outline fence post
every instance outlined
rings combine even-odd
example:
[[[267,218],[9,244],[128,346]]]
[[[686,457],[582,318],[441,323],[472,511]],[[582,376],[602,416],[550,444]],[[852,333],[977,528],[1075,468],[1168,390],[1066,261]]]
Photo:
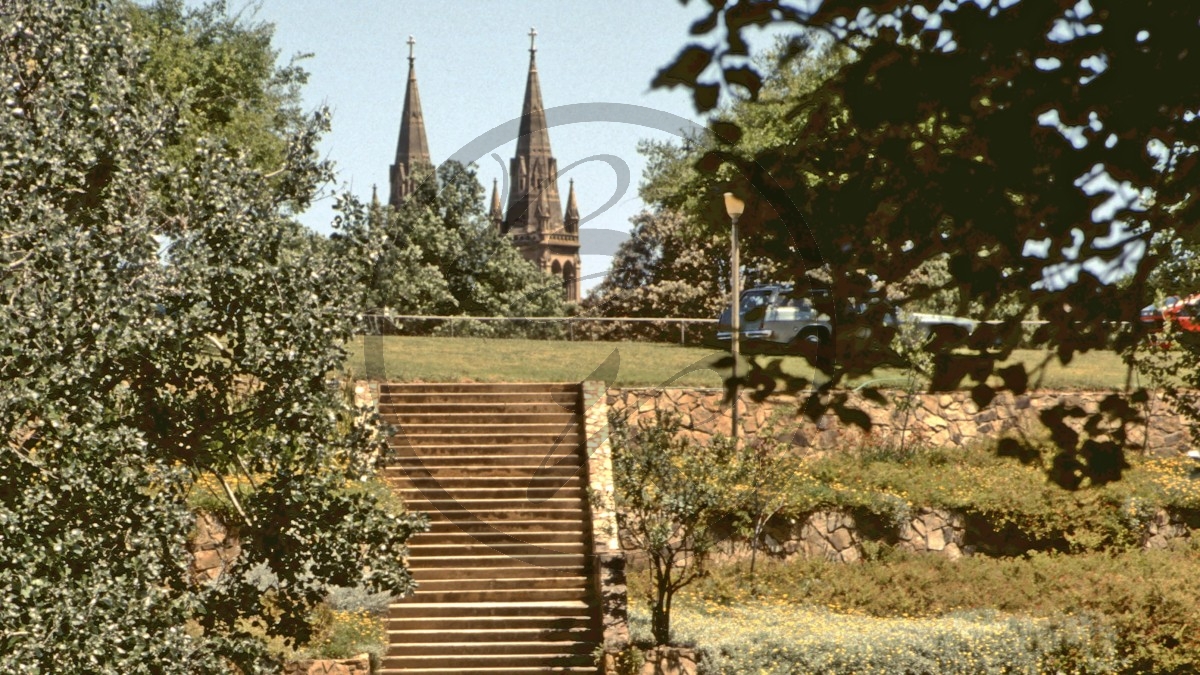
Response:
[[[574,320],[568,319],[567,324],[568,322],[569,341],[573,341],[573,336]]]
[[[680,345],[685,346],[686,339],[685,336],[685,332],[686,322],[681,320],[680,325]]]

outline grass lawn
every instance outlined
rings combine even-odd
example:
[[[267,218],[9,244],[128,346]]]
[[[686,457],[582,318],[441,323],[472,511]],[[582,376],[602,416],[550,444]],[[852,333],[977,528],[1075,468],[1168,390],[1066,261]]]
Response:
[[[615,386],[662,386],[719,387],[728,369],[718,372],[712,365],[723,353],[703,348],[644,342],[579,342],[506,339],[386,336],[365,338],[359,338],[349,346],[351,355],[347,367],[352,376],[397,381],[479,381],[483,382],[524,381],[582,381],[603,367],[605,373],[615,372]],[[1123,388],[1128,374],[1119,357],[1111,352],[1092,352],[1077,356],[1069,366],[1051,365],[1037,386],[1058,389]],[[783,370],[789,374],[813,377],[815,372],[802,358],[784,357]],[[1028,370],[1041,363],[1047,353],[1031,350],[1016,350],[1013,361],[1025,363]],[[882,386],[900,386],[903,374],[897,371],[878,372],[875,382]],[[610,356],[616,362],[604,366]]]

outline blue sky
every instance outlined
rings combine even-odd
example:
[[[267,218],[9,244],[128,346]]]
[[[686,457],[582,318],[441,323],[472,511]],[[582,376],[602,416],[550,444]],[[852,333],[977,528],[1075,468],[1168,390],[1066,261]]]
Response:
[[[626,232],[629,219],[643,207],[635,192],[645,164],[635,150],[639,138],[667,138],[687,124],[702,123],[685,91],[650,91],[649,82],[689,39],[688,27],[708,6],[696,0],[685,7],[675,0],[583,2],[574,0],[468,1],[442,2],[342,0],[264,0],[241,11],[276,26],[275,43],[284,62],[294,53],[313,53],[303,64],[312,76],[304,91],[306,107],[328,106],[333,112],[333,127],[321,149],[337,165],[339,186],[366,200],[377,183],[382,200],[387,198],[387,170],[393,159],[407,73],[408,35],[416,39],[416,68],[433,161],[444,161],[490,130],[520,116],[528,65],[530,27],[537,27],[538,66],[544,102],[553,126],[555,106],[605,120],[567,124],[550,129],[552,146],[561,171],[560,188],[565,199],[568,178],[574,178],[584,219],[615,197],[615,204],[582,227]],[[474,146],[481,181],[490,192],[493,178],[502,180],[502,168],[490,155],[495,152],[507,167],[516,140]],[[332,199],[321,200],[300,219],[315,230],[330,231]],[[582,272],[585,278],[606,271],[611,259],[608,255],[584,255]],[[628,169],[629,185],[619,190],[622,165]],[[641,106],[650,111],[599,105],[607,103]],[[567,171],[568,166],[602,154],[607,159],[587,161]],[[599,281],[594,277],[583,282],[585,290]],[[231,13],[243,6],[230,0]]]

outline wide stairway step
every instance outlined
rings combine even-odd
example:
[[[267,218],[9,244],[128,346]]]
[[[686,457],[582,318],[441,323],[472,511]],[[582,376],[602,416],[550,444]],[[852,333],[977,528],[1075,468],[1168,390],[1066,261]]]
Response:
[[[379,411],[393,431],[389,441],[394,454],[383,476],[411,510],[428,513],[431,529],[410,539],[408,564],[419,587],[414,595],[389,607],[388,632],[390,645],[380,672],[395,675],[418,673],[467,675],[541,673],[596,673],[593,654],[601,639],[599,612],[591,577],[591,515],[587,494],[587,455],[578,384],[544,383],[405,383],[380,385]]]

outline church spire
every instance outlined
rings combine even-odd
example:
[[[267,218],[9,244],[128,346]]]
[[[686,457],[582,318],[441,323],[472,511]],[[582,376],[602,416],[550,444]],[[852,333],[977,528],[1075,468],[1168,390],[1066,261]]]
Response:
[[[547,232],[561,229],[561,205],[557,188],[557,165],[551,151],[536,62],[536,29],[531,29],[530,61],[516,152],[510,166],[511,185],[506,220],[509,230],[535,232],[541,224]],[[536,208],[543,198],[543,193],[550,216],[546,221],[539,223]]]
[[[494,178],[489,217],[493,224],[501,234],[505,234],[504,221],[504,215],[502,209],[500,196],[498,190],[498,181]]]
[[[578,210],[573,191],[567,213],[568,220],[574,215],[574,224],[566,226],[557,185],[557,162],[551,151],[546,116],[543,105],[536,60],[536,29],[530,29],[530,60],[516,152],[510,163],[507,206],[500,231],[509,236],[524,258],[536,265],[544,272],[560,279],[563,285],[565,299],[571,303],[579,300],[580,243],[577,230]],[[499,209],[498,196],[493,190],[493,212]]]
[[[397,145],[395,163],[391,168],[391,191],[389,203],[394,206],[398,206],[414,191],[413,178],[414,169],[419,165],[429,166],[431,162],[415,72],[414,38],[410,35],[407,42],[409,49],[409,65],[408,78]]]
[[[566,212],[564,216],[564,222],[565,230],[569,233],[577,233],[579,228],[580,216],[576,195],[574,188],[574,181],[572,177],[569,183],[569,192]]]

